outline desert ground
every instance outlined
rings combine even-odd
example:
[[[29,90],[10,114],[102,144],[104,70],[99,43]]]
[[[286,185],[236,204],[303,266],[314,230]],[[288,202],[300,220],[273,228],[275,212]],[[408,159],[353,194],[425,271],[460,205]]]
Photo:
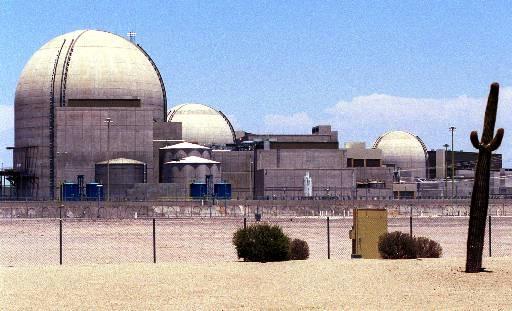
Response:
[[[512,308],[512,258],[485,258],[484,266],[492,272],[473,274],[463,273],[464,259],[452,258],[413,260],[313,260],[270,263],[222,262],[200,263],[187,263],[179,262],[155,264],[145,263],[19,267],[0,267],[0,306],[7,310],[33,310],[40,309],[63,310],[140,310],[243,309],[247,310],[264,309],[276,309],[293,310],[301,309],[324,310],[354,309],[367,310],[435,310],[442,309],[465,310],[506,310]]]
[[[243,218],[189,218],[156,220],[156,246],[157,264],[153,263],[152,219],[110,220],[64,219],[63,224],[63,265],[59,267],[59,219],[0,219],[0,310],[48,309],[57,310],[82,309],[107,309],[111,310],[148,309],[361,309],[367,310],[402,309],[512,309],[512,217],[493,217],[493,257],[489,258],[487,240],[484,252],[484,265],[491,273],[463,274],[468,217],[426,217],[413,219],[413,234],[430,237],[440,242],[444,250],[443,258],[399,261],[384,260],[350,259],[351,247],[348,231],[352,224],[352,218],[331,218],[330,225],[331,259],[327,259],[327,229],[325,218],[295,218],[264,219],[271,223],[280,225],[289,236],[305,239],[310,246],[311,255],[309,260],[272,263],[247,263],[238,260],[231,238],[234,231],[243,226]],[[409,218],[388,218],[388,231],[409,232]]]

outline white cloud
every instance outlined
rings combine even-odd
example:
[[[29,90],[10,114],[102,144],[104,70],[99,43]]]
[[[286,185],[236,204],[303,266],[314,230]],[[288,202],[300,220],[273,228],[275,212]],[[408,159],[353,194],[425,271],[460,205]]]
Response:
[[[474,151],[469,139],[469,133],[476,129],[481,136],[487,97],[476,98],[465,96],[442,99],[418,98],[410,98],[378,94],[365,96],[356,97],[349,101],[343,101],[325,110],[326,118],[334,127],[340,131],[340,137],[342,141],[358,140],[365,141],[371,144],[382,133],[392,130],[403,130],[412,132],[422,138],[429,149],[439,149],[446,143],[451,144],[451,135],[447,128],[454,125],[457,129],[455,135],[455,150]],[[496,126],[505,128],[505,138],[498,152],[503,154],[506,165],[511,165],[511,153],[512,131],[507,132],[507,126],[512,120],[512,87],[501,88]]]
[[[442,99],[418,98],[410,98],[379,94],[365,96],[356,97],[349,101],[342,101],[325,110],[326,121],[332,124],[334,128],[340,130],[340,138],[343,142],[353,140],[367,141],[370,145],[382,133],[392,130],[403,130],[412,132],[422,138],[429,149],[439,149],[446,143],[451,144],[451,134],[447,128],[454,125],[457,129],[455,135],[455,150],[473,151],[469,138],[469,133],[474,129],[481,135],[487,97],[476,98],[465,96]],[[501,88],[496,128],[503,127],[507,130],[506,125],[512,123],[512,88]],[[506,133],[502,146],[497,152],[504,154],[504,160],[510,164],[512,131]]]
[[[309,132],[313,124],[313,121],[306,112],[299,112],[289,115],[280,115],[276,114],[266,115],[264,118],[264,127],[263,131],[266,133],[273,133],[277,134],[288,133],[304,133]]]
[[[480,138],[482,132],[484,115],[487,98],[487,94],[480,98],[464,96],[438,99],[430,98],[412,98],[395,96],[383,94],[371,94],[371,95],[355,97],[349,101],[340,101],[335,105],[327,108],[313,120],[306,112],[300,112],[290,115],[268,115],[264,117],[265,131],[276,133],[305,133],[314,124],[331,124],[334,130],[338,130],[341,144],[348,141],[365,141],[369,147],[383,133],[394,130],[402,130],[411,132],[419,136],[425,143],[429,149],[440,149],[444,143],[451,144],[451,134],[448,129],[451,125],[456,127],[455,138],[455,150],[475,151],[470,142],[469,135],[472,130],[477,130]],[[501,87],[496,128],[505,127],[505,137],[501,146],[497,152],[503,154],[504,164],[508,167],[512,167],[512,127],[507,127],[512,121],[512,87]]]

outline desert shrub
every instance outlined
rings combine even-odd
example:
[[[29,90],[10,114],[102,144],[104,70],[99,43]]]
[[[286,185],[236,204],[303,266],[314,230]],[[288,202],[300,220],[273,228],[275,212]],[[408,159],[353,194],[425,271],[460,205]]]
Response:
[[[290,244],[290,259],[293,260],[304,260],[309,258],[309,247],[306,241],[298,239],[293,239],[291,243]]]
[[[416,240],[417,250],[417,257],[420,258],[437,258],[441,257],[442,253],[442,248],[439,243],[435,241],[425,237],[419,237],[414,240]]]
[[[268,262],[275,261],[283,261],[289,259],[290,249],[290,239],[285,235],[280,227],[276,225],[272,226],[265,224],[254,224],[244,229],[242,228],[237,230],[234,234],[232,242],[236,247],[238,258],[242,258],[246,261]]]
[[[394,231],[396,232],[386,233],[379,237],[378,248],[380,254],[382,258],[387,259],[410,259],[417,258],[417,244],[414,238],[407,234],[398,231]]]

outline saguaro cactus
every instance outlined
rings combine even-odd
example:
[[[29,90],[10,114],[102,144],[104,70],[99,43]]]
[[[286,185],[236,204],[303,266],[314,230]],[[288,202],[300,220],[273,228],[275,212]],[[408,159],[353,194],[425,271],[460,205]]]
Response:
[[[482,139],[479,141],[477,131],[472,131],[470,135],[470,139],[474,147],[479,150],[471,202],[467,246],[466,272],[473,273],[482,271],[482,259],[485,230],[488,206],[491,157],[491,153],[497,149],[500,145],[504,135],[504,130],[501,128],[497,130],[496,136],[493,137],[498,103],[499,87],[498,82],[491,85],[485,115]]]

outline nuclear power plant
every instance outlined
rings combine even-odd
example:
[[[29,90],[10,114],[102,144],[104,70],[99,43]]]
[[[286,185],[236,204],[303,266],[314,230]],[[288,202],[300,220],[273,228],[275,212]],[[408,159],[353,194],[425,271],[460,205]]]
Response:
[[[13,151],[13,167],[1,171],[2,187],[10,186],[10,191],[2,191],[3,199],[46,200],[170,200],[178,198],[271,199],[300,200],[306,199],[367,200],[406,198],[442,198],[471,195],[472,176],[477,154],[472,152],[452,151],[447,149],[429,150],[419,137],[406,131],[390,131],[377,137],[371,148],[363,142],[339,142],[335,124],[314,126],[308,135],[252,133],[234,129],[226,114],[208,105],[197,103],[178,104],[168,109],[167,90],[156,64],[141,46],[132,41],[108,32],[95,30],[79,30],[59,36],[49,41],[33,54],[21,73],[15,95],[15,138]],[[512,195],[512,183],[506,178],[508,170],[502,168],[501,154],[493,154],[491,195]]]

